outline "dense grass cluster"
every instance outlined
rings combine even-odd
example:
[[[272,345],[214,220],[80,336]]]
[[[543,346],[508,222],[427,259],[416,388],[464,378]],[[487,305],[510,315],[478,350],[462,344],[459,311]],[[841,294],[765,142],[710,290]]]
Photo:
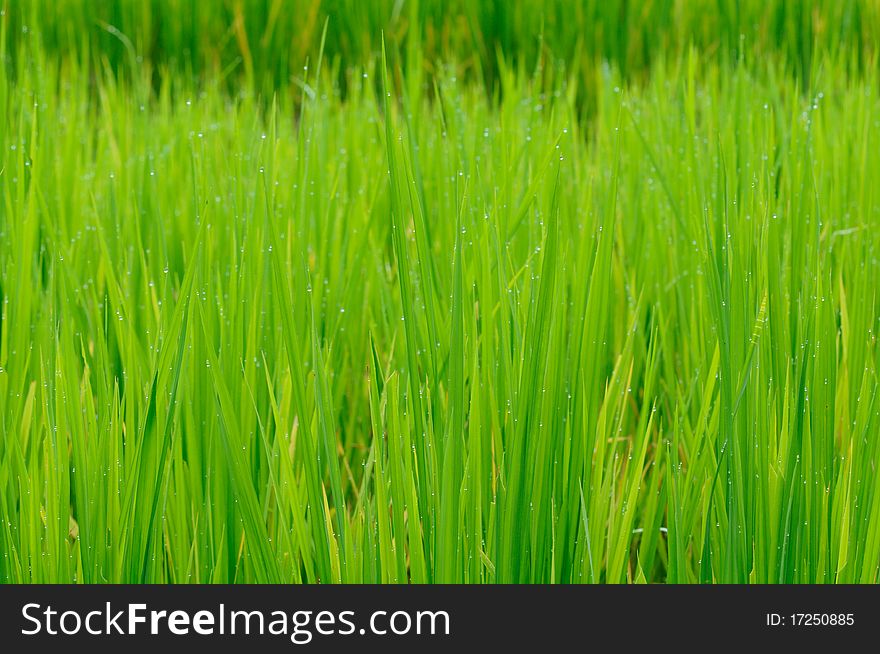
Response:
[[[41,1],[7,6],[0,27],[0,481],[0,582],[877,582],[880,563],[880,422],[877,281],[880,277],[880,75],[870,46],[880,33],[875,3],[817,2],[788,15],[783,2],[710,3],[687,12],[681,2],[582,3],[569,24],[566,3],[521,3],[503,20],[481,21],[506,3],[293,3],[251,3],[103,2],[64,1],[50,18]],[[544,55],[535,35],[540,16],[571,31],[555,30]],[[709,55],[745,24],[750,38],[723,57]],[[477,41],[474,62],[452,54],[464,38]],[[181,11],[181,32],[151,17]],[[388,13],[403,25],[381,46]],[[296,26],[308,17],[313,27],[297,38]]]

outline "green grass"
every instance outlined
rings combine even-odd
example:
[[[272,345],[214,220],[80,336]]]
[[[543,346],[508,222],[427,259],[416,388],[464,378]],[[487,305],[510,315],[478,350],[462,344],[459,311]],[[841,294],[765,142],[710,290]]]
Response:
[[[587,3],[569,15],[565,3],[523,3],[508,15],[496,3],[301,3],[303,11],[262,3],[110,2],[64,2],[55,14],[38,2],[8,4],[0,26],[0,475],[0,582],[227,582],[874,583],[880,569],[880,421],[877,281],[880,277],[880,78],[875,51],[880,15],[874,3],[817,2],[790,14],[783,2],[651,3]],[[180,33],[153,17],[183,6]]]

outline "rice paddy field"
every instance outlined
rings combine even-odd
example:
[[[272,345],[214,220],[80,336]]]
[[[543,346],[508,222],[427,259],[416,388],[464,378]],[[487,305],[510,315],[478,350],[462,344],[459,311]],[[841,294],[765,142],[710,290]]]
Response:
[[[873,0],[426,1],[402,0],[7,0],[0,22],[0,582],[19,583],[876,583],[880,570],[880,305],[880,3]]]

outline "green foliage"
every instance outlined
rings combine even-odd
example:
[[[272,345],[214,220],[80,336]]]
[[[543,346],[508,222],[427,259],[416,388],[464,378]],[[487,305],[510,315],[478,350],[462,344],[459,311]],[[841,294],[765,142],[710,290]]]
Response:
[[[880,559],[880,408],[878,374],[880,202],[873,181],[880,172],[876,5],[856,2],[635,3],[357,2],[59,2],[55,13],[40,1],[9,4],[0,23],[0,439],[0,582],[470,582],[839,582],[877,582]]]

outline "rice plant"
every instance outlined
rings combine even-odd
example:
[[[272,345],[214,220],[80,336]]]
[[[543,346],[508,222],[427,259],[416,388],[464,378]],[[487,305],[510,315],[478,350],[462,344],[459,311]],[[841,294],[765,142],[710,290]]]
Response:
[[[7,3],[0,19],[0,489],[0,581],[14,583],[874,583],[880,568],[880,401],[878,394],[880,167],[879,7],[869,2],[520,2],[234,2],[33,0]]]

